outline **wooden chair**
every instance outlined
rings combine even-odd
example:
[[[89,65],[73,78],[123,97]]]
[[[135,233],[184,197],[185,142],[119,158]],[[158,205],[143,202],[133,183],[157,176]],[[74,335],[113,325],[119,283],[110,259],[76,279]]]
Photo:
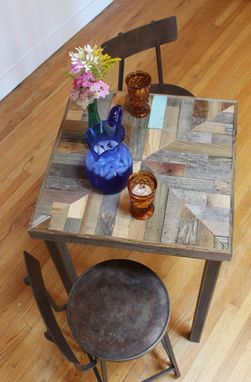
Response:
[[[103,382],[96,367],[97,360],[88,354],[88,356],[90,363],[85,365],[81,365],[79,361],[76,357],[65,338],[56,320],[51,307],[55,307],[55,304],[52,299],[49,295],[45,287],[43,280],[40,266],[39,261],[32,256],[26,252],[24,252],[24,257],[27,273],[28,275],[25,279],[25,283],[31,286],[34,298],[35,298],[37,305],[46,327],[46,331],[44,334],[46,339],[52,341],[59,349],[67,360],[74,364],[77,368],[85,372],[90,369],[93,369],[95,375],[98,382]]]
[[[159,84],[151,84],[150,92],[184,96],[192,96],[194,95],[187,90],[174,84],[165,84],[163,80],[163,74],[161,54],[161,45],[177,40],[177,24],[175,15],[167,18],[156,21],[150,23],[124,33],[120,33],[115,37],[105,42],[101,45],[103,51],[113,57],[120,57],[119,67],[118,90],[123,90],[124,69],[125,59],[130,56],[151,48],[155,48]]]
[[[41,314],[45,322],[50,339],[56,343],[68,360],[85,371],[93,368],[97,381],[108,382],[106,361],[122,361],[134,359],[150,351],[161,341],[171,364],[165,369],[143,381],[150,382],[168,373],[174,372],[176,376],[180,375],[178,367],[169,338],[166,332],[170,315],[170,310],[168,294],[164,285],[154,272],[145,266],[134,261],[126,260],[110,260],[97,264],[83,273],[72,287],[67,304],[67,314],[69,326],[73,335],[82,349],[89,354],[90,364],[81,366],[63,336],[50,307],[50,301],[43,282],[39,262],[26,252],[24,257],[31,286]],[[101,367],[102,381],[96,367],[97,362],[100,362]]]

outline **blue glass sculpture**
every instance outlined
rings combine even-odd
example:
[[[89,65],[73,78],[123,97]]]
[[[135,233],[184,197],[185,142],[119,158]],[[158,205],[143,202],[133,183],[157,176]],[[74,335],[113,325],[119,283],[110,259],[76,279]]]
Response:
[[[112,194],[120,192],[126,187],[128,179],[132,172],[132,156],[130,151],[126,144],[123,143],[124,135],[124,129],[121,124],[122,116],[122,106],[116,105],[110,111],[108,119],[100,122],[89,128],[86,134],[86,139],[90,149],[87,153],[85,161],[87,178],[88,178],[94,189],[104,194]]]

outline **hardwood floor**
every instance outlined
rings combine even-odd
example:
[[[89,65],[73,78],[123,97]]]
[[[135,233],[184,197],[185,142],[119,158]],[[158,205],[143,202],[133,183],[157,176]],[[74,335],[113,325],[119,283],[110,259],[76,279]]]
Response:
[[[44,328],[30,291],[23,283],[24,269],[22,253],[24,249],[33,254],[40,260],[48,287],[59,302],[65,301],[65,294],[43,243],[30,239],[26,231],[33,207],[36,201],[51,150],[65,108],[71,84],[61,71],[69,65],[68,51],[86,43],[100,43],[119,33],[153,20],[173,15],[177,15],[179,35],[178,41],[170,44],[163,49],[166,81],[185,87],[197,96],[217,98],[237,99],[239,103],[235,195],[234,253],[232,261],[223,264],[201,342],[197,344],[187,340],[186,335],[191,325],[203,263],[196,260],[164,256],[93,247],[69,246],[78,273],[104,258],[129,257],[147,264],[163,279],[169,290],[172,308],[172,316],[170,324],[170,336],[181,372],[180,382],[251,382],[251,176],[251,47],[251,2],[247,0],[135,0],[114,0],[113,4],[71,39],[17,88],[1,102],[0,109],[0,178],[0,250],[1,254],[0,265],[1,276],[0,323],[1,337],[0,382],[28,382],[95,381],[91,372],[81,374],[63,358],[54,345],[44,339],[43,334]],[[162,349],[158,347],[154,352],[132,362],[109,364],[110,382],[133,382],[143,379],[163,366]],[[155,81],[154,66],[154,54],[147,52],[129,59],[126,71],[136,68],[151,72]],[[111,87],[116,85],[116,69],[110,77]],[[167,376],[164,380],[172,380],[172,376]]]

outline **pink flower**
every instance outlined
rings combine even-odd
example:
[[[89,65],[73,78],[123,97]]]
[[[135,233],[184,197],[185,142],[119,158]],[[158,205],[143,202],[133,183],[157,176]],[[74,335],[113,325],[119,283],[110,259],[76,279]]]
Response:
[[[79,64],[72,64],[69,70],[69,71],[71,74],[75,74],[79,73],[82,68]]]
[[[94,82],[91,87],[91,91],[95,93],[97,98],[97,99],[102,97],[103,99],[108,93],[109,95],[109,86],[107,84],[100,80]]]
[[[95,80],[94,76],[90,71],[86,71],[75,78],[73,82],[73,88],[71,94],[71,99],[75,101],[83,107],[86,107],[92,102],[96,99],[103,98],[109,94],[109,87],[106,83],[101,80]]]
[[[73,82],[73,88],[77,88],[84,87],[90,88],[95,80],[91,72],[86,72],[75,78],[75,80]]]

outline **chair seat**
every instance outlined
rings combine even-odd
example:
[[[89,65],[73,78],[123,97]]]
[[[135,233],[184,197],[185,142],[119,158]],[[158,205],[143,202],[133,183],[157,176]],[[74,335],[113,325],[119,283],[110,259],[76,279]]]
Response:
[[[167,94],[181,96],[189,96],[194,97],[194,95],[190,92],[184,88],[180,87],[176,85],[170,84],[152,84],[150,88],[150,92],[152,93],[159,94]]]
[[[69,296],[67,311],[68,322],[74,336],[81,346],[90,354],[105,360],[118,361],[133,359],[152,349],[162,338],[166,331],[170,315],[169,300],[165,286],[154,272],[138,262],[121,259],[117,260],[109,260],[96,265],[84,273],[73,286]]]

